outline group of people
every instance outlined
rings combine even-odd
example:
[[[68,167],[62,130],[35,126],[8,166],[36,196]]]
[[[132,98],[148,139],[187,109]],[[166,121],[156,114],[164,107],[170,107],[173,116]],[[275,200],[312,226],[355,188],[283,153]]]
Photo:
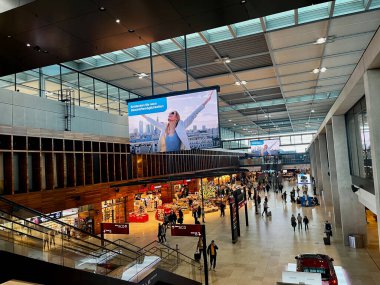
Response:
[[[210,271],[215,271],[216,263],[216,261],[218,246],[216,245],[214,240],[212,240],[210,244],[207,248],[207,255],[209,255],[210,259]],[[203,248],[203,238],[201,237],[200,236],[197,244],[197,248],[196,250],[199,254],[200,252],[200,257],[201,259]],[[200,259],[199,260],[200,262]]]
[[[296,218],[294,215],[295,214],[292,214],[291,219],[291,226],[293,227],[294,233],[297,226],[298,224],[298,229],[299,231],[302,230],[302,224],[304,224],[305,231],[309,230],[308,223],[309,225],[309,220],[307,216],[306,215],[302,218],[301,214],[299,212]]]

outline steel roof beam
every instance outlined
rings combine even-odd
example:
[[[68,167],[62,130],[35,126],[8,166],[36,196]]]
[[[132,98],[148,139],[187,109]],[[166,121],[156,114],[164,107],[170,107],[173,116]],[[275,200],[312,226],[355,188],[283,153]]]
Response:
[[[237,111],[246,109],[257,108],[262,108],[286,104],[291,104],[296,103],[316,101],[321,101],[329,99],[333,99],[338,97],[340,92],[336,91],[336,92],[321,93],[313,95],[296,96],[287,98],[270,100],[266,101],[262,101],[249,103],[239,104],[232,106],[219,107],[219,111],[222,112]]]
[[[264,36],[267,44],[270,55],[273,65],[277,81],[279,85],[283,99],[284,97],[285,100],[283,87],[281,79],[279,75],[279,71],[277,63],[276,63],[272,47],[270,39],[267,32],[265,18],[261,17],[260,16],[260,21],[262,28],[264,32]],[[294,133],[294,130],[292,122],[288,108],[288,107],[285,103],[286,110],[288,114],[289,120]]]

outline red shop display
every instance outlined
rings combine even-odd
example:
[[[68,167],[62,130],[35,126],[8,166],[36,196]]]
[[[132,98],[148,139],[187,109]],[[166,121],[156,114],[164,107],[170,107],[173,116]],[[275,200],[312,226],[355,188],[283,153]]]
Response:
[[[142,223],[146,222],[150,219],[149,218],[148,214],[141,214],[137,215],[134,213],[130,213],[129,216],[129,222]]]
[[[165,205],[163,206],[159,206],[156,211],[155,216],[156,220],[163,221],[164,221],[164,215],[168,215],[170,214],[172,209],[171,206]]]

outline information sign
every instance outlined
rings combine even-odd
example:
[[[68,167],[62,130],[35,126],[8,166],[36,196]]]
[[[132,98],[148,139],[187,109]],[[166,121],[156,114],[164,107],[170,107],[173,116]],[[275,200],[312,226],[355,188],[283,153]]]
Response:
[[[182,224],[178,225],[175,225],[171,226],[171,235],[174,236],[192,236],[197,237],[202,236],[202,226],[197,224]]]

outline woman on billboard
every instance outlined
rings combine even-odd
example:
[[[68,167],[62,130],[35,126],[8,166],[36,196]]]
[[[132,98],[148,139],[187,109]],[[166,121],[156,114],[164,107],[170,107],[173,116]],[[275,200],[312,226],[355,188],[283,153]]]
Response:
[[[180,114],[176,111],[171,111],[168,115],[168,123],[162,123],[155,120],[145,115],[142,115],[148,122],[160,130],[160,136],[158,146],[160,152],[164,152],[184,150],[190,150],[190,144],[189,139],[187,135],[186,130],[194,120],[200,112],[204,109],[206,105],[211,99],[213,91],[210,91],[206,100],[189,115],[185,120],[181,120]]]

